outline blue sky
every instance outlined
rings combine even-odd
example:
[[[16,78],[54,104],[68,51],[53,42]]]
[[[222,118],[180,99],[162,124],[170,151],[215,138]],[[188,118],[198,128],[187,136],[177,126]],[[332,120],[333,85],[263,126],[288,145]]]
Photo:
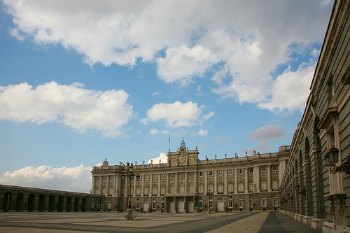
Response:
[[[68,1],[19,1],[2,0],[0,11],[0,183],[53,188],[88,192],[90,188],[90,168],[107,158],[111,164],[128,161],[141,163],[153,159],[156,163],[168,150],[169,136],[171,150],[176,150],[183,138],[190,149],[198,146],[201,158],[209,158],[248,154],[255,150],[262,153],[277,151],[279,146],[290,144],[296,126],[302,114],[332,8],[332,1],[230,1],[169,1]]]

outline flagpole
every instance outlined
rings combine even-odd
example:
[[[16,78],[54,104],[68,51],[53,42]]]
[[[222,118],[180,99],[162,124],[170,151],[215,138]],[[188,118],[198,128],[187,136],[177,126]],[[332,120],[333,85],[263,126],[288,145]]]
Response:
[[[170,134],[169,136],[169,141],[168,139],[169,146],[169,150],[168,150],[170,153]]]

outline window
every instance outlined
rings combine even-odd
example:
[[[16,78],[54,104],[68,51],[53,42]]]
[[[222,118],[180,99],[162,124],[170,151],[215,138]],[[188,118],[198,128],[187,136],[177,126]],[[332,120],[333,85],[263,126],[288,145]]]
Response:
[[[212,209],[213,207],[213,202],[211,201],[209,201],[209,209]]]
[[[243,174],[243,169],[241,167],[239,170],[239,174],[243,175],[241,174]]]
[[[157,179],[157,175],[153,175],[153,180],[156,180]]]
[[[203,186],[204,185],[199,185],[198,188],[198,192],[201,194],[203,194],[203,189],[204,191]]]
[[[223,170],[219,170],[218,173],[219,176],[223,176]]]
[[[162,174],[161,177],[161,179],[165,179],[165,174]]]
[[[273,203],[274,207],[278,207],[279,205],[279,199],[278,198],[274,198],[273,201]]]
[[[228,201],[228,208],[232,209],[233,207],[233,201]]]
[[[189,187],[188,188],[188,192],[190,193],[194,193],[194,187],[193,183],[190,183]]]
[[[211,183],[208,187],[208,191],[209,193],[213,193],[214,189],[212,184]]]
[[[147,195],[145,196],[149,195],[149,188],[144,188],[144,195]]]
[[[152,191],[152,195],[155,196],[156,196],[158,192],[157,191],[157,187],[153,187]]]
[[[266,199],[262,199],[261,202],[261,207],[266,208],[267,206],[267,200]]]
[[[275,171],[277,170],[277,166],[276,165],[272,165],[272,170]]]
[[[229,195],[231,196],[228,196],[228,199],[233,199],[233,196]]]
[[[224,192],[224,185],[223,184],[219,184],[218,187],[218,194],[223,194]]]
[[[278,183],[276,180],[272,182],[272,189],[273,191],[277,191],[278,189]]]
[[[170,186],[170,193],[175,194],[175,190],[176,192],[175,188],[175,184],[172,183]]]
[[[203,201],[201,200],[199,200],[198,204],[198,208],[201,209],[203,208]]]
[[[180,188],[179,186],[180,190],[180,193],[183,194],[185,193],[185,183],[180,184]]]
[[[234,189],[233,190],[233,185],[234,184],[230,183],[228,185],[228,193],[233,193]]]
[[[228,174],[231,175],[233,174],[233,170],[232,169],[228,169]]]
[[[250,183],[249,186],[249,192],[253,192],[254,185],[252,184],[254,183]]]
[[[203,172],[200,171],[199,173],[199,177],[202,177],[203,176]]]
[[[249,173],[253,173],[253,168],[250,168],[248,169]]]
[[[266,170],[266,166],[261,166],[260,169],[261,167],[261,171],[265,171]]]
[[[213,176],[213,171],[208,171],[208,175],[211,176]]]
[[[244,200],[240,199],[239,202],[239,208],[242,209],[244,208]]]
[[[334,92],[333,79],[331,76],[327,82],[327,93],[328,101],[332,101],[331,100],[334,95]]]
[[[141,195],[141,189],[142,188],[138,187],[136,189],[136,195],[139,196]]]
[[[263,191],[267,191],[267,182],[266,181],[262,181],[261,184],[261,190]]]
[[[238,192],[243,193],[244,191],[244,184],[243,183],[239,183],[238,186]]]
[[[161,187],[161,196],[164,196],[166,191],[166,187]]]

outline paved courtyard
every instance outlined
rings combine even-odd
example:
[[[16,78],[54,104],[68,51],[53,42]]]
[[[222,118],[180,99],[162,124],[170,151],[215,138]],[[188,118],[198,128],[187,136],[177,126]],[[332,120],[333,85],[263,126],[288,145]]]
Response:
[[[286,232],[290,233],[305,232],[315,233],[318,232],[278,212],[249,212],[208,214],[204,213],[186,214],[137,214],[136,221],[125,221],[122,213],[20,213],[10,212],[8,213],[0,213],[0,233],[4,232],[23,233],[48,233],[57,232],[61,233],[96,232],[194,232],[226,233],[231,232],[257,233]]]

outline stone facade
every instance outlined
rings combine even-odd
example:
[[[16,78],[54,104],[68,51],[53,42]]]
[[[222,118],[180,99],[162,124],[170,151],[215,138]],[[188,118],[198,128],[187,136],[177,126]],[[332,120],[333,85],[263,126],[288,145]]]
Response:
[[[20,212],[38,212],[36,211],[45,212],[75,212],[96,211],[100,210],[100,197],[94,195],[83,193],[70,192],[54,190],[34,188],[5,185],[0,185],[0,212],[9,212],[13,211]]]
[[[289,146],[281,147],[279,152],[263,154],[256,153],[250,156],[218,159],[208,160],[198,160],[199,152],[197,148],[189,150],[183,141],[176,152],[168,152],[168,163],[135,165],[125,164],[110,166],[106,160],[102,166],[93,167],[92,178],[93,194],[104,196],[104,211],[122,211],[126,209],[129,195],[132,207],[138,211],[149,212],[157,211],[162,212],[189,212],[212,211],[216,212],[260,210],[271,210],[279,208],[279,200],[278,187],[280,179],[280,169],[285,169],[285,162],[289,154]]]
[[[350,174],[344,171],[350,156],[350,1],[335,1],[331,17],[311,86],[310,95],[302,118],[295,133],[291,146],[291,153],[287,164],[287,168],[282,180],[280,188],[281,209],[286,213],[301,221],[325,232],[350,232],[349,226],[350,222]]]

